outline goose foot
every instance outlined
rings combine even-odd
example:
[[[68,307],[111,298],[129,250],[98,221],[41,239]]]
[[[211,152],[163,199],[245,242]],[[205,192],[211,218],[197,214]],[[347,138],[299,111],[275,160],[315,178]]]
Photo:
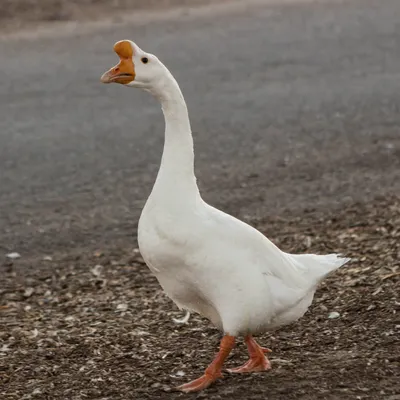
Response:
[[[178,390],[186,393],[195,392],[202,390],[210,386],[217,379],[222,377],[222,367],[224,362],[229,355],[234,346],[235,342],[235,337],[226,335],[221,339],[220,349],[218,353],[213,361],[206,370],[203,376],[186,384],[181,385],[176,388]]]
[[[203,376],[188,383],[178,386],[176,389],[185,393],[195,392],[200,391],[207,388],[216,380],[221,377],[222,377],[222,373],[211,375],[205,373]]]
[[[241,366],[236,368],[228,369],[228,372],[233,373],[242,373],[257,372],[266,371],[271,369],[271,364],[267,357],[263,355],[272,351],[268,348],[264,348],[258,345],[251,335],[249,335],[244,339],[247,345],[250,358],[246,363]]]

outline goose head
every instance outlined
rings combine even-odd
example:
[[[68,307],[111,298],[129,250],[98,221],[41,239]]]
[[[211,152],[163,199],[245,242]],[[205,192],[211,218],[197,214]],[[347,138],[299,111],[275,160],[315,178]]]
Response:
[[[164,65],[160,62],[156,56],[145,52],[133,42],[129,40],[123,40],[115,43],[114,50],[120,59],[119,63],[104,73],[101,77],[101,82],[106,83],[117,83],[132,87],[136,87],[144,89],[151,89],[165,76],[167,71]]]

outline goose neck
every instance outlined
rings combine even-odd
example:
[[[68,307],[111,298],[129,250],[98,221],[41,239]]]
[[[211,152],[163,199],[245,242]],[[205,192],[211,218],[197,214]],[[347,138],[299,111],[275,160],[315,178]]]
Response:
[[[181,91],[177,83],[169,73],[166,78],[160,82],[156,91],[154,94],[160,101],[165,120],[165,136],[163,153],[160,167],[155,186],[158,186],[170,192],[178,191],[175,195],[191,194],[197,196],[199,195],[194,170],[194,156],[193,139],[187,107]]]

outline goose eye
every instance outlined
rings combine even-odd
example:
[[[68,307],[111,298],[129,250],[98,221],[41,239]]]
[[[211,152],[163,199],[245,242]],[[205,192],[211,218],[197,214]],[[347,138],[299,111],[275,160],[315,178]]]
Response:
[[[147,64],[149,60],[148,59],[147,57],[143,57],[142,59],[141,57],[141,60],[143,64]]]

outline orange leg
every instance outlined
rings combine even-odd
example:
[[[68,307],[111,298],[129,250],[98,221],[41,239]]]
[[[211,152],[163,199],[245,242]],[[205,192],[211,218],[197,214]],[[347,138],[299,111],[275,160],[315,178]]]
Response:
[[[205,371],[204,375],[199,378],[181,386],[177,387],[177,389],[186,393],[192,392],[196,392],[204,389],[208,387],[216,380],[222,376],[222,367],[224,362],[229,355],[234,346],[235,342],[235,337],[226,335],[222,339],[220,345],[220,349],[213,362],[209,365]]]
[[[259,346],[251,335],[245,336],[245,341],[247,345],[250,358],[245,364],[239,367],[227,370],[230,372],[235,373],[258,372],[262,371],[266,371],[271,369],[271,365],[269,359],[264,355],[272,350]]]

